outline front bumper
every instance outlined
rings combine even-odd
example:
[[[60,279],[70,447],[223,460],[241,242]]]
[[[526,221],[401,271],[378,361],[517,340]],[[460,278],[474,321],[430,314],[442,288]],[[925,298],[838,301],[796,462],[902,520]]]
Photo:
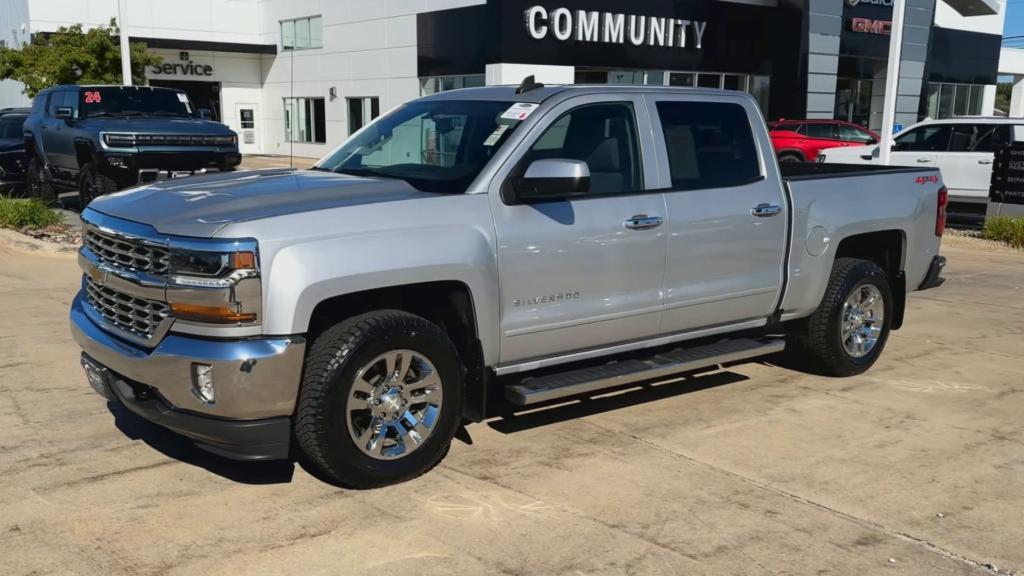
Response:
[[[101,172],[105,175],[125,184],[133,184],[140,181],[140,170],[176,172],[192,172],[207,168],[230,169],[237,167],[241,161],[241,155],[236,148],[212,148],[203,150],[187,149],[177,149],[156,151],[150,150],[133,152],[109,150],[99,155]]]
[[[937,287],[944,283],[945,278],[941,277],[941,273],[946,265],[946,257],[937,255],[933,259],[929,269],[924,279],[917,290],[924,290]]]
[[[111,391],[130,410],[151,421],[194,439],[204,447],[226,456],[247,459],[287,458],[291,416],[296,401],[304,356],[305,340],[300,337],[261,339],[216,340],[169,334],[151,351],[120,340],[93,323],[86,314],[82,297],[77,295],[72,305],[70,319],[72,335],[90,361],[104,369]],[[205,402],[193,391],[193,363],[212,366],[216,394],[214,403]]]

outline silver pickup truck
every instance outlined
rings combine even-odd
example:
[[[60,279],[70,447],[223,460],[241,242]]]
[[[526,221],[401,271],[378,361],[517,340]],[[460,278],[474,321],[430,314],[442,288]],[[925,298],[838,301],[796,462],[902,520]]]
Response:
[[[527,82],[523,86],[468,89],[437,94],[407,103],[365,127],[309,170],[267,170],[218,174],[161,182],[97,198],[84,212],[84,243],[78,259],[85,275],[69,316],[89,382],[104,397],[217,453],[238,459],[298,459],[320,477],[346,487],[372,487],[416,477],[441,461],[460,426],[492,415],[784,351],[819,373],[843,377],[864,371],[878,359],[890,331],[902,325],[907,291],[939,286],[946,196],[938,170],[834,165],[787,165],[780,169],[755,100],[738,92],[642,87],[543,86]]]

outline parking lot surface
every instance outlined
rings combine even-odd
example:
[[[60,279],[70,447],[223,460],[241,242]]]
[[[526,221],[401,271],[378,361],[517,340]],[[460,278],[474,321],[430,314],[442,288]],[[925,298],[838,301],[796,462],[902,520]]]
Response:
[[[356,574],[674,574],[1009,574],[1024,567],[1024,255],[962,247],[943,248],[950,261],[944,287],[911,296],[905,329],[894,333],[878,366],[862,376],[842,380],[814,377],[761,362],[467,428],[473,445],[457,441],[441,466],[413,482],[374,491],[350,492],[322,483],[292,464],[243,464],[220,460],[102,400],[86,384],[65,317],[80,276],[72,258],[28,256],[0,246],[0,546],[0,575]]]

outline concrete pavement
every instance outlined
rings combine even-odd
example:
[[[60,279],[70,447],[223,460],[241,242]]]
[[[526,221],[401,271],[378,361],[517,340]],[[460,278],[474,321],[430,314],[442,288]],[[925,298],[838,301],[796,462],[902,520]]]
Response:
[[[469,427],[473,445],[457,442],[441,466],[413,482],[373,491],[351,493],[322,483],[291,464],[240,464],[218,459],[102,400],[85,383],[66,325],[66,312],[79,278],[72,258],[27,256],[0,247],[0,545],[0,573],[7,575],[364,574],[379,571],[415,574],[688,574],[985,574],[1024,571],[1024,337],[1024,254],[976,250],[959,241],[943,250],[950,260],[944,287],[912,296],[904,330],[894,333],[879,364],[865,375],[837,381],[759,363]]]

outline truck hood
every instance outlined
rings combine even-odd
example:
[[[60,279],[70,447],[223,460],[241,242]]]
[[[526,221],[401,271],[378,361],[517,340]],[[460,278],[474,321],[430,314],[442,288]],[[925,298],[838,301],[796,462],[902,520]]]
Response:
[[[228,126],[222,123],[195,118],[185,118],[141,116],[127,118],[105,117],[91,117],[80,120],[76,125],[81,128],[88,128],[103,132],[111,132],[169,134],[210,135],[229,135],[233,133]]]
[[[437,196],[433,193],[420,192],[401,180],[360,177],[311,170],[268,169],[264,170],[218,173],[160,182],[99,197],[89,204],[89,209],[114,217],[149,225],[162,234],[209,238],[227,224],[304,212],[373,203],[398,201]]]

